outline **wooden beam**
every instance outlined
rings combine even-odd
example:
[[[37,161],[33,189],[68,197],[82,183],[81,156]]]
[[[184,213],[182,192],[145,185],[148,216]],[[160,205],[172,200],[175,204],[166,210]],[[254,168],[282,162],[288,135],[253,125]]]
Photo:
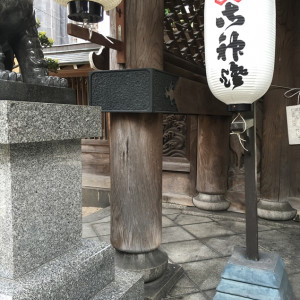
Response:
[[[89,35],[89,30],[87,29],[71,23],[70,23],[68,24],[67,25],[67,33],[72,36],[86,40],[96,44],[101,45],[105,47],[119,51],[122,51],[124,47],[124,43],[116,39],[109,37],[105,38],[102,34],[95,32],[93,32],[91,39]]]
[[[204,67],[200,66],[188,61],[173,54],[167,51],[164,51],[164,62],[167,63],[174,65],[180,68],[195,74],[202,76],[206,76],[206,72]]]
[[[214,115],[228,116],[232,114],[229,113],[225,104],[216,99],[210,91],[207,85],[194,81],[184,78],[180,77],[175,87],[174,93],[174,97],[177,108],[179,113],[184,114]]]

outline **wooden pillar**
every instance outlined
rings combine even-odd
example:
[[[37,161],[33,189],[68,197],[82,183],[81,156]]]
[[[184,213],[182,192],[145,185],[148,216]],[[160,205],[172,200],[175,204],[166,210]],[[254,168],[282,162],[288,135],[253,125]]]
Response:
[[[225,210],[229,207],[230,203],[225,200],[225,194],[227,190],[227,178],[229,158],[229,117],[213,116],[198,116],[198,136],[197,159],[197,184],[196,188],[199,193],[193,200],[194,205],[200,209],[216,211],[219,210]]]
[[[296,212],[287,201],[290,194],[290,184],[291,174],[290,169],[294,169],[295,174],[299,173],[299,164],[296,162],[300,160],[300,155],[299,146],[289,146],[288,141],[286,113],[286,109],[287,101],[283,95],[286,90],[271,87],[270,91],[266,94],[263,101],[264,105],[264,111],[262,149],[261,191],[261,199],[258,205],[258,215],[263,218],[275,220],[287,220],[291,219],[295,216]],[[276,51],[275,68],[273,80],[273,85],[292,87],[294,86],[294,65],[292,52],[294,49],[294,18],[295,10],[294,6],[296,1],[292,0],[277,0],[277,18]],[[294,150],[298,147],[298,151]]]
[[[167,266],[168,257],[165,253],[157,249],[161,244],[162,226],[162,114],[112,113],[111,118],[111,243],[118,250],[116,260],[117,265],[124,268],[138,270],[143,273],[145,282],[151,281],[161,276]],[[139,0],[126,0],[126,68],[150,68],[163,69],[163,24],[164,0],[143,1]]]

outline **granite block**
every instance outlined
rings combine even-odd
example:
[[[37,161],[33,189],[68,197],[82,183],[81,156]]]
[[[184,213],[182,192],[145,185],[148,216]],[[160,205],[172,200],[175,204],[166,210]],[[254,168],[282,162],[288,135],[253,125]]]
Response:
[[[22,144],[0,145],[0,277],[15,278],[36,268],[66,251],[80,242],[82,229],[81,222],[81,149],[80,140],[72,140],[68,141],[58,141]]]
[[[0,101],[0,144],[7,144],[26,143],[59,140],[63,140],[78,139],[90,137],[96,137],[101,135],[101,108],[97,107],[80,106],[60,104],[38,103],[14,101]]]
[[[115,280],[106,287],[94,297],[93,296],[92,300],[144,300],[144,281],[142,276],[132,272],[116,268],[115,271]]]
[[[25,275],[15,280],[0,278],[0,299],[23,300],[35,299],[36,300],[65,300],[70,299],[75,300],[90,299],[102,289],[114,280],[114,249],[106,243],[95,241],[81,241],[79,246],[73,248],[68,252]]]

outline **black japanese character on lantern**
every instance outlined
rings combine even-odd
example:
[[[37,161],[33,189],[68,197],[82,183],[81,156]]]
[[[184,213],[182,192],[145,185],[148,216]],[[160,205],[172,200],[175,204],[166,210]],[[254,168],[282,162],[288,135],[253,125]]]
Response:
[[[223,83],[224,83],[225,88],[229,88],[231,86],[231,82],[230,81],[226,76],[226,75],[228,76],[230,72],[228,71],[230,70],[222,69],[221,71],[221,75],[220,82]]]
[[[223,16],[227,17],[228,20],[235,23],[233,23],[226,28],[226,30],[230,27],[235,25],[240,26],[244,24],[245,20],[245,18],[241,15],[237,15],[236,17],[235,13],[239,10],[239,7],[229,2],[225,5],[225,9],[226,10],[222,11]],[[223,28],[225,24],[225,22],[223,18],[221,17],[216,19],[216,26],[219,28]]]
[[[217,50],[216,50],[219,55],[218,54],[218,59],[223,59],[221,60],[226,61],[226,50],[230,48],[232,49],[233,53],[233,58],[236,63],[240,57],[237,55],[243,55],[243,50],[245,46],[245,42],[241,40],[238,40],[239,35],[240,34],[235,31],[233,31],[230,38],[230,43],[226,46],[225,42],[221,44]],[[219,41],[221,41],[225,40],[226,38],[227,37],[223,34],[219,37]]]
[[[225,88],[229,88],[231,86],[231,82],[232,80],[233,88],[231,89],[234,89],[244,84],[243,77],[248,75],[248,70],[246,69],[242,66],[238,66],[235,62],[231,62],[230,65],[230,70],[222,69],[221,71],[221,75],[220,82],[223,83]],[[230,74],[231,80],[228,77],[229,73]]]
[[[236,25],[240,26],[244,24],[245,20],[245,19],[243,16],[239,15],[236,16],[235,14],[239,9],[239,7],[238,6],[233,4],[229,2],[225,4],[225,9],[222,13],[227,19],[234,23],[230,25],[225,29],[227,29],[232,26]]]
[[[233,85],[233,89],[235,89],[235,88],[243,85],[244,84],[243,77],[244,76],[248,75],[248,71],[246,68],[245,70],[243,66],[238,66],[236,63],[232,62],[230,64],[230,68]]]

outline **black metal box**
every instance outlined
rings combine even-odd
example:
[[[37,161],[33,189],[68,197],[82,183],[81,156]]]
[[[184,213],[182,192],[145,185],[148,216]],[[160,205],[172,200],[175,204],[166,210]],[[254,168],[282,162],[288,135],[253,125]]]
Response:
[[[160,112],[165,113],[176,113],[178,112],[174,97],[171,97],[179,77],[165,72],[164,72],[153,69],[130,69],[126,70],[97,71],[90,74],[90,105],[95,106],[101,106],[103,112],[126,112],[149,113],[156,113]]]

